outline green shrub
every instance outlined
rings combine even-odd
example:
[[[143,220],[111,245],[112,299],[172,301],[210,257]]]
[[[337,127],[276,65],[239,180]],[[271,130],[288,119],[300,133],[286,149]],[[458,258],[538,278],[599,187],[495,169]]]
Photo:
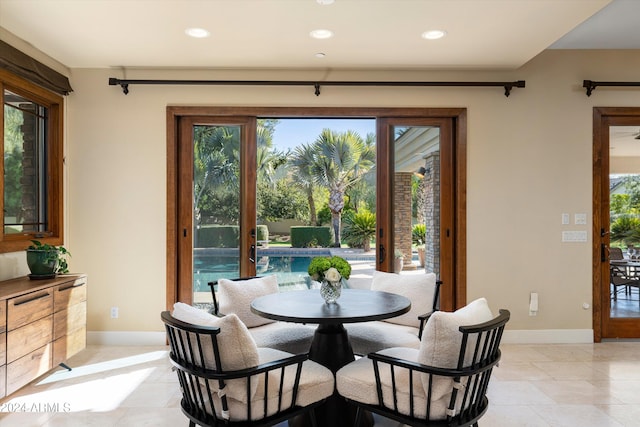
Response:
[[[368,210],[362,210],[356,214],[352,212],[344,217],[344,228],[342,232],[342,237],[349,247],[356,248],[363,248],[367,251],[370,250],[370,246],[371,238],[375,236],[376,230],[376,215]]]
[[[295,226],[290,228],[291,236],[291,246],[299,248],[314,247],[329,247],[332,241],[330,228],[325,226]]]
[[[268,242],[269,240],[269,233],[267,225],[257,225],[256,236],[256,240],[259,242]]]
[[[615,220],[611,225],[611,242],[622,242],[626,244],[636,244],[640,243],[640,219],[634,216],[626,215],[622,215]]]
[[[202,225],[197,231],[194,246],[198,248],[234,248],[238,247],[239,237],[239,226],[233,225]]]
[[[417,246],[421,246],[425,244],[426,240],[426,225],[424,224],[416,224],[413,226],[412,233],[412,243]]]

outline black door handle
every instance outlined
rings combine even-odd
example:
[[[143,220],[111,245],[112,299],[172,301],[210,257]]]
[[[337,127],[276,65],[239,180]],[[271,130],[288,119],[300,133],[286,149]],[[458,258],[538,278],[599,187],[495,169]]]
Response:
[[[383,263],[385,259],[386,253],[385,247],[381,244],[379,246],[379,258],[378,263],[381,264]]]

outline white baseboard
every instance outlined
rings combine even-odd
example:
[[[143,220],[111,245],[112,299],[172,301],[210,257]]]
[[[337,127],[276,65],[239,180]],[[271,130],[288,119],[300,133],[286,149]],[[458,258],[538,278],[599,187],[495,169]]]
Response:
[[[502,343],[515,344],[564,344],[587,343],[593,343],[593,329],[546,329],[544,330],[505,330],[503,334]]]
[[[109,345],[136,346],[159,345],[166,345],[166,332],[141,332],[119,331],[87,331],[87,345]]]
[[[503,343],[516,344],[548,344],[593,343],[593,329],[550,329],[548,330],[505,330],[502,341]],[[87,344],[92,345],[166,345],[166,336],[165,332],[141,332],[119,331],[87,331]]]

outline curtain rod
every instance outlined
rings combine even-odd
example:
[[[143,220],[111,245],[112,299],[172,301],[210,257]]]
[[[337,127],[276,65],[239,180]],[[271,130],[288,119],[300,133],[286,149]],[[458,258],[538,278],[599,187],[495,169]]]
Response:
[[[601,81],[583,80],[583,87],[586,88],[586,95],[591,97],[592,92],[599,86],[621,87],[625,87],[640,86],[640,82],[609,82]]]
[[[504,87],[506,98],[510,95],[512,88],[525,88],[525,81],[521,80],[510,82],[416,82],[390,81],[325,81],[321,82],[307,81],[278,81],[256,80],[138,80],[109,78],[109,85],[113,86],[120,85],[125,95],[129,93],[129,85],[229,85],[252,86],[313,86],[315,89],[315,95],[320,96],[320,86],[386,86],[409,87],[443,86],[460,87]]]

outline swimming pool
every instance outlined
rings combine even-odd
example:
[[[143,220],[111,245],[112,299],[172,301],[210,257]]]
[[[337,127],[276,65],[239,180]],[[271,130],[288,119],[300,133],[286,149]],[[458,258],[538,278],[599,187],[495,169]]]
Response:
[[[256,256],[256,269],[258,275],[275,274],[281,287],[307,288],[309,279],[307,269],[312,258],[318,256],[331,256],[330,248],[258,248]],[[193,292],[209,292],[208,282],[217,280],[221,278],[238,278],[238,248],[205,248],[203,249],[194,249],[194,279]]]

